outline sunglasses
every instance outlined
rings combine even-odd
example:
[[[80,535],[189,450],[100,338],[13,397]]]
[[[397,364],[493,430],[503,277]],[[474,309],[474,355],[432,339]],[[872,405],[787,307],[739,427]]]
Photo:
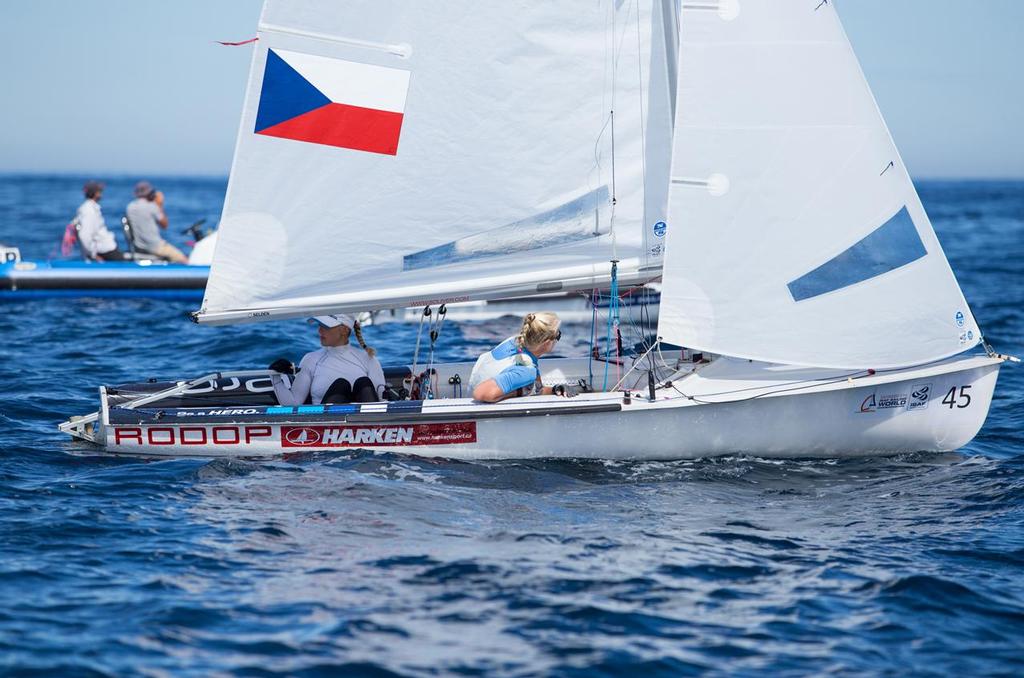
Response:
[[[554,338],[556,342],[560,340],[562,336],[561,329],[557,330]]]

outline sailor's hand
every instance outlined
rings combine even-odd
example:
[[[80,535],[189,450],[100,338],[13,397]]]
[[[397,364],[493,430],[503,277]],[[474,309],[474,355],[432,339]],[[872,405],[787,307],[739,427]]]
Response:
[[[295,371],[295,367],[293,363],[283,358],[279,358],[269,365],[268,369],[283,374],[294,375]]]
[[[160,191],[156,191],[154,198],[154,201],[158,206],[163,207],[164,203],[164,194]]]

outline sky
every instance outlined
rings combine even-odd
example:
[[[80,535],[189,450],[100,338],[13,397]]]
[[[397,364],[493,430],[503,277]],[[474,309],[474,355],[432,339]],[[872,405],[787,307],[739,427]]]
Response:
[[[253,38],[262,0],[6,0],[0,25],[0,63],[5,64],[0,82],[0,172],[53,172],[97,175],[226,175],[229,170],[252,48],[218,46],[214,41]],[[1024,0],[836,0],[847,32],[907,167],[916,178],[1024,178]]]

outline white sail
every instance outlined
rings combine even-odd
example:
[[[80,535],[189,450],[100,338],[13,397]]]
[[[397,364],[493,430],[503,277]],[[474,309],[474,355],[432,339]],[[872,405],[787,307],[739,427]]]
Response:
[[[606,0],[583,4],[565,3],[378,0],[340,3],[329,0],[268,0],[264,7],[214,261],[199,322],[218,323],[297,316],[333,310],[360,310],[588,288],[607,281],[612,257],[620,259],[620,275],[627,283],[657,276],[661,253],[648,254],[644,233],[644,131],[647,117],[667,120],[668,96],[659,95],[654,112],[645,100],[652,56],[652,25],[662,19],[647,3]]]
[[[917,364],[958,353],[977,344],[981,335],[877,108],[831,2],[819,0],[742,0],[738,2],[682,3],[679,94],[659,334],[667,341],[717,353],[771,362],[843,368],[881,368]]]

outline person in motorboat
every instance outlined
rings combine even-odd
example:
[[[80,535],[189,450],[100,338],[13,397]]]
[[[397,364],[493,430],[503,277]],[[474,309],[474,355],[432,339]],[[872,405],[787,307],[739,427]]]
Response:
[[[163,208],[164,196],[162,192],[157,190],[147,181],[139,181],[134,188],[135,199],[126,207],[126,216],[131,229],[136,250],[179,264],[187,264],[188,260],[182,252],[161,237],[160,230],[168,227],[169,221]]]
[[[74,223],[77,223],[77,237],[85,259],[97,261],[121,261],[129,258],[127,254],[119,249],[114,235],[106,226],[100,205],[105,185],[95,180],[84,183],[83,190],[85,201],[78,207]],[[68,242],[73,246],[73,240]]]
[[[322,348],[306,354],[300,362],[297,374],[291,362],[282,358],[269,365],[276,397],[281,405],[364,402],[379,401],[386,385],[382,367],[375,355],[375,350],[366,345],[360,325],[353,316],[345,314],[312,317],[309,322],[317,326]],[[350,339],[354,335],[360,347],[351,346]],[[294,375],[288,383],[285,374]]]
[[[553,350],[561,337],[560,320],[556,314],[551,312],[528,313],[524,318],[520,333],[505,340],[493,349],[482,354],[477,360],[470,377],[470,391],[474,399],[483,402],[495,402],[508,398],[530,394],[547,395],[570,395],[562,384],[549,388],[541,384],[538,359]]]

